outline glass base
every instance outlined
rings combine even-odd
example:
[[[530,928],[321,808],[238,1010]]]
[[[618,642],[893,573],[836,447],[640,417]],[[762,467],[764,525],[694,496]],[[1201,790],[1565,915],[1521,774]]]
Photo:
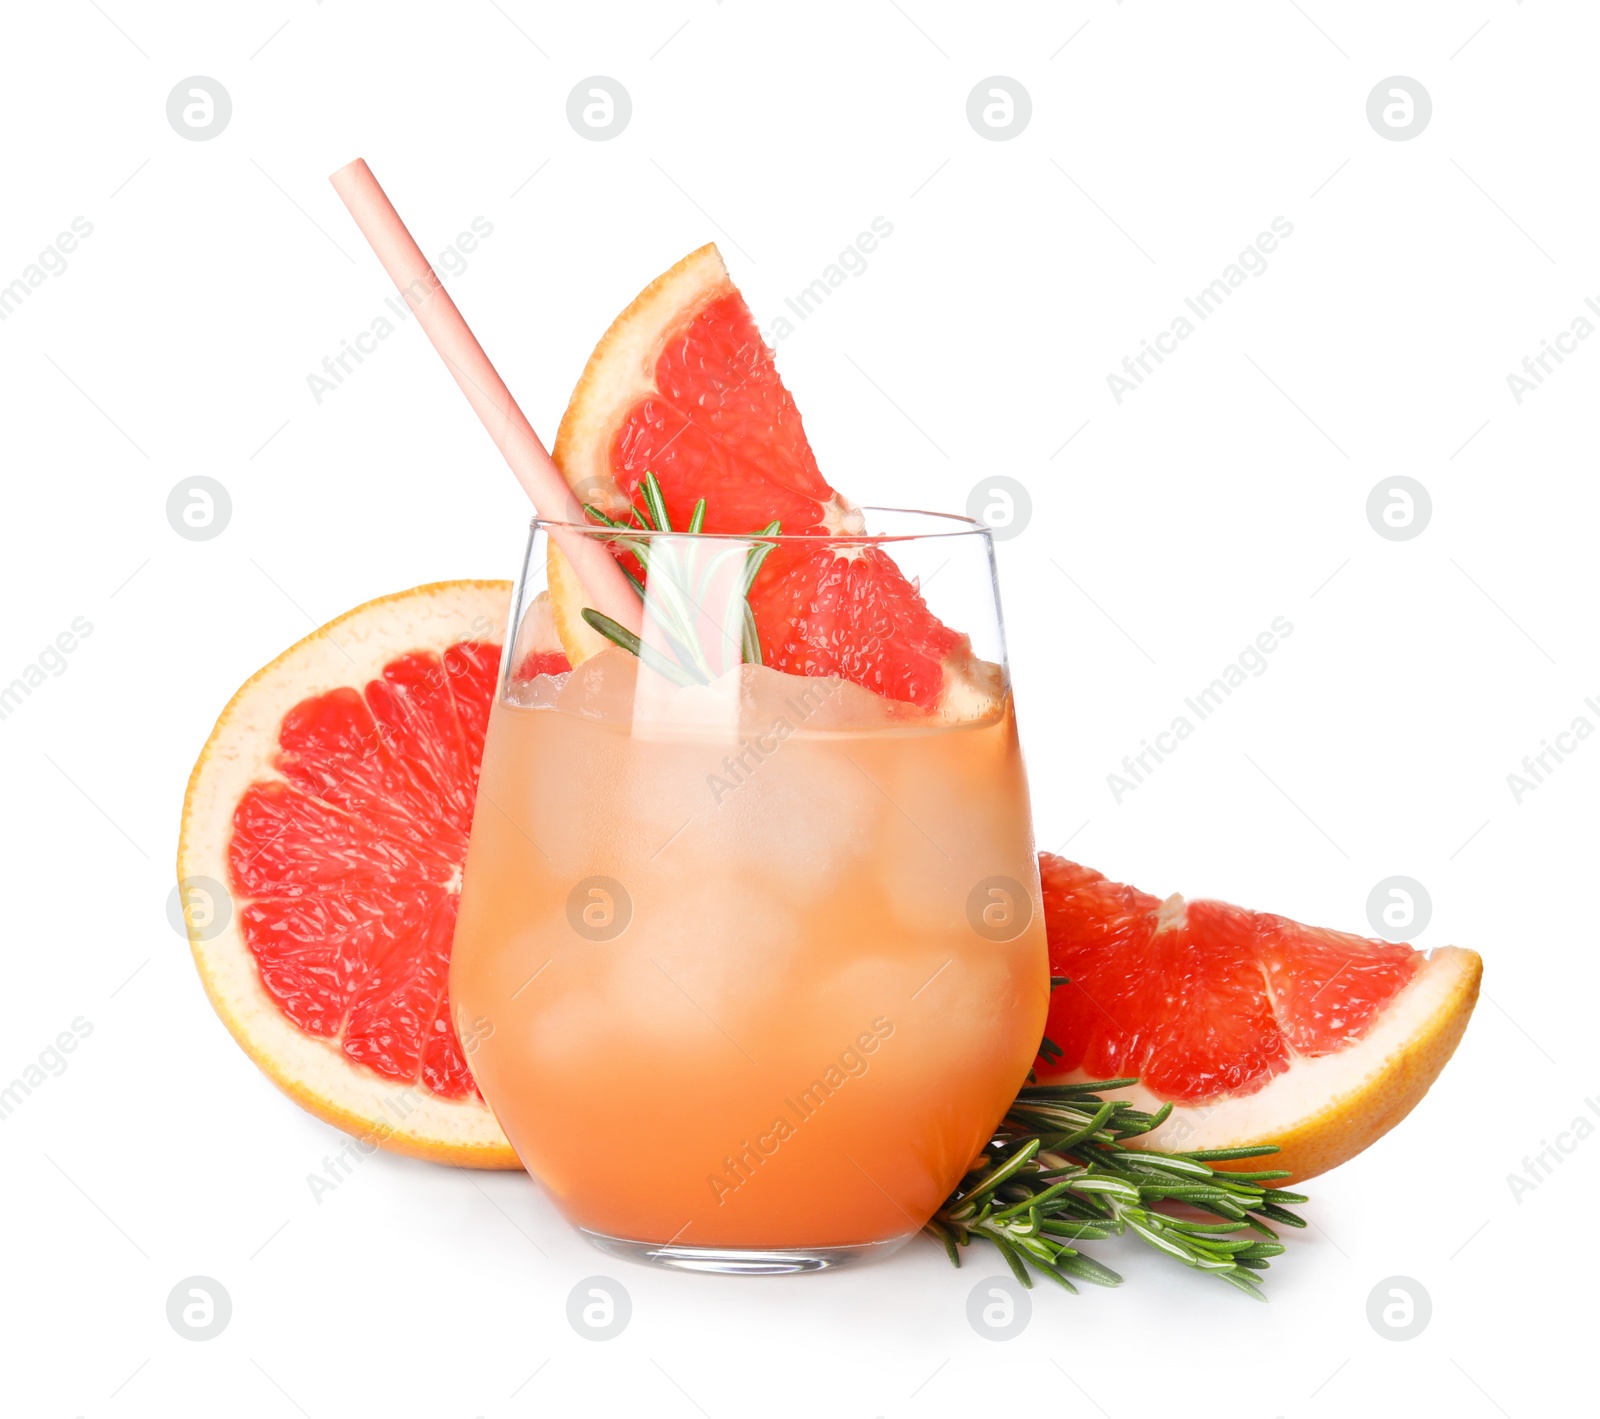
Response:
[[[578,1230],[599,1249],[613,1256],[689,1271],[728,1274],[759,1275],[818,1271],[892,1254],[905,1245],[914,1233],[877,1242],[838,1246],[783,1248],[743,1248],[699,1247],[624,1239],[584,1229]]]

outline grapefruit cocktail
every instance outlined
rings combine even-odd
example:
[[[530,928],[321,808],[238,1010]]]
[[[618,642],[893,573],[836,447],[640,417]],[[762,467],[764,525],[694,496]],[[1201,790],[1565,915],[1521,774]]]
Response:
[[[987,530],[964,519],[874,514],[894,534],[840,539],[619,534],[648,563],[642,653],[610,643],[572,669],[550,648],[544,528],[536,526],[488,731],[449,985],[457,1016],[478,1023],[472,1070],[519,1156],[567,1216],[602,1244],[685,1266],[765,1271],[819,1266],[901,1243],[925,1223],[982,1149],[1030,1068],[1047,1006],[1048,976],[1027,792],[1000,643]],[[915,572],[926,563],[968,623],[923,702],[888,697],[839,674],[799,675],[749,657],[739,635],[742,583],[731,581],[732,615],[718,598],[717,570],[759,558],[773,574],[818,553],[897,585],[923,605]],[[689,620],[675,622],[670,580],[679,579]],[[892,626],[879,654],[886,667],[898,654]]]
[[[772,354],[713,246],[692,253],[644,289],[595,347],[549,455],[363,162],[336,172],[334,185],[540,512],[501,646],[506,582],[441,582],[368,602],[304,638],[246,683],[220,716],[186,791],[176,898],[209,997],[242,1047],[298,1103],[354,1136],[307,1181],[317,1200],[378,1146],[467,1167],[528,1167],[602,1248],[697,1270],[809,1270],[896,1247],[925,1223],[950,1252],[982,1235],[1059,1282],[1119,1280],[1070,1243],[1131,1227],[1157,1248],[1248,1290],[1279,1246],[1224,1235],[1295,1218],[1279,1171],[1213,1175],[1285,1144],[1290,1171],[1307,1176],[1351,1157],[1410,1111],[1460,1040],[1482,973],[1474,952],[1414,950],[1204,901],[1159,900],[1048,854],[1040,893],[987,528],[966,519],[858,508],[825,479]],[[1214,1151],[1125,1154],[1171,1138]],[[1159,1205],[1181,1201],[1225,1220],[1177,1217]]]

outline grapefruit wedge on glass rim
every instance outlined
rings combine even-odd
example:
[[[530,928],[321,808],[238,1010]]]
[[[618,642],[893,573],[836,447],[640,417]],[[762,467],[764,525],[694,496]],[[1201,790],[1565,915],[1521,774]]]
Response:
[[[1285,917],[1174,895],[1165,899],[1110,880],[1093,870],[1046,852],[1040,859],[1050,964],[1054,985],[1036,1077],[1041,1085],[1137,1076],[1139,1085],[1115,1093],[1146,1109],[1173,1106],[1167,1121],[1132,1145],[1181,1152],[1273,1144],[1280,1155],[1216,1166],[1285,1168],[1299,1181],[1338,1166],[1382,1136],[1415,1107],[1448,1061],[1465,1031],[1478,995],[1483,965],[1477,953],[1452,946],[1421,952],[1408,946],[1300,924]]]
[[[435,583],[364,604],[301,640],[248,681],[224,709],[192,773],[184,805],[177,868],[191,946],[206,993],[238,1043],[270,1079],[310,1112],[364,1140],[401,1153],[470,1167],[515,1168],[521,1166],[472,1081],[466,1058],[485,1023],[454,1020],[447,991],[449,958],[483,740],[498,672],[511,586],[505,580]],[[549,622],[528,640],[529,674],[569,669]]]
[[[706,499],[705,533],[751,534],[777,520],[780,536],[852,537],[866,529],[862,512],[822,476],[793,399],[777,374],[773,356],[714,244],[691,253],[649,285],[615,320],[592,353],[558,430],[552,455],[581,502],[624,519],[647,472],[656,474],[673,528],[687,527],[698,498]],[[999,697],[999,668],[974,656],[966,636],[942,623],[925,605],[919,589],[880,547],[778,544],[763,564],[749,595],[765,664],[790,674],[839,677],[946,718],[962,718]],[[552,541],[548,569],[555,625],[566,654],[575,666],[609,644],[581,618],[585,596],[569,563]]]

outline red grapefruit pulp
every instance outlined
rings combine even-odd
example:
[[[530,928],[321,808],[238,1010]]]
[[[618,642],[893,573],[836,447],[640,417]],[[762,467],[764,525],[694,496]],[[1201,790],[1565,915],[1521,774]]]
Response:
[[[783,536],[847,537],[863,531],[862,513],[823,478],[796,408],[740,292],[734,287],[714,245],[693,253],[654,282],[619,316],[591,356],[558,433],[553,455],[579,496],[615,516],[626,511],[648,471],[660,481],[673,527],[686,528],[698,498],[707,499],[706,533],[753,534],[777,519]],[[939,704],[949,675],[962,673],[967,639],[933,616],[919,591],[881,547],[807,547],[783,543],[768,557],[749,595],[766,664],[791,674],[842,677],[892,699],[929,707]],[[576,663],[602,644],[576,617],[582,593],[553,555],[552,588],[562,642]]]
[[[283,777],[251,784],[235,811],[229,853],[230,877],[245,937],[267,989],[287,1017],[303,1031],[336,1041],[346,1057],[389,1078],[421,1081],[447,1099],[476,1093],[449,1014],[448,964],[485,728],[500,646],[461,640],[440,653],[413,653],[394,659],[362,690],[346,685],[300,702],[282,720],[276,766]]]
[[[1170,1121],[1148,1136],[1152,1147],[1207,1148],[1278,1142],[1298,1177],[1336,1165],[1392,1126],[1418,1101],[1456,1047],[1476,997],[1482,962],[1474,953],[1450,947],[1424,954],[1406,945],[1355,936],[1217,902],[1155,897],[1052,854],[1042,854],[1041,873],[1052,976],[1056,979],[1036,1074],[1041,1081],[1137,1077],[1143,1102],[1174,1105]]]
[[[180,881],[224,884],[231,908],[217,931],[189,921],[190,938],[206,989],[230,1030],[262,1069],[301,1104],[351,1132],[421,1156],[481,1166],[516,1167],[516,1160],[474,1086],[448,995],[448,967],[484,738],[497,678],[508,583],[441,583],[366,604],[305,639],[247,683],[224,712],[191,777],[180,844]],[[525,671],[549,673],[569,668],[560,650],[541,642],[526,653]]]

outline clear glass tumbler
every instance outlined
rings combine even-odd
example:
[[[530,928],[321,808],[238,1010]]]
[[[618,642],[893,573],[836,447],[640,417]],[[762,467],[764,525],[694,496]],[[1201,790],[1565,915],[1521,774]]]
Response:
[[[895,1249],[921,1228],[967,1169],[1022,1084],[1040,1042],[1049,989],[1039,880],[1006,662],[989,529],[966,518],[866,508],[868,533],[835,538],[731,537],[533,523],[489,727],[451,967],[452,1007],[475,1040],[471,1069],[519,1156],[568,1219],[605,1250],[692,1269],[748,1272],[809,1270]],[[642,587],[638,640],[587,609],[559,545],[579,536],[607,540]],[[585,650],[572,669],[555,633],[558,622]]]

